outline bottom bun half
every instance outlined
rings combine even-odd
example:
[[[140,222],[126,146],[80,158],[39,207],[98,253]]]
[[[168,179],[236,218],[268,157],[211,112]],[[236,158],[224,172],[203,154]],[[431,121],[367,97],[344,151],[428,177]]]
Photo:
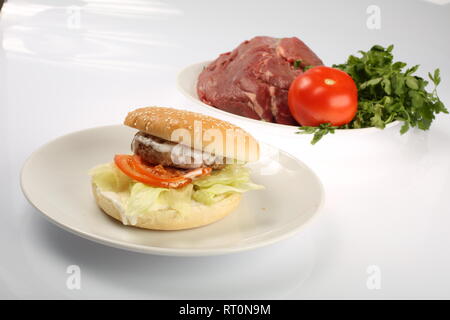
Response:
[[[123,215],[124,209],[111,199],[100,192],[97,186],[93,183],[92,188],[95,199],[98,205],[105,213],[113,218],[118,220],[124,224],[129,224],[136,227],[154,230],[178,230],[194,228],[210,224],[221,219],[236,209],[241,201],[241,194],[237,193],[233,194],[210,206],[203,205],[197,202],[193,201],[193,206],[188,214],[182,214],[173,209],[167,209],[152,211],[145,214],[134,217],[132,223],[127,223],[128,219]]]

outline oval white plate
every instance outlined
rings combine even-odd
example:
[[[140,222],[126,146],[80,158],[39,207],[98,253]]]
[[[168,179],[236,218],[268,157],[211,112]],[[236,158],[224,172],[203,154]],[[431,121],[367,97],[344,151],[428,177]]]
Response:
[[[293,126],[267,122],[253,119],[227,112],[204,103],[198,98],[197,89],[197,82],[199,74],[202,72],[203,68],[207,66],[211,61],[203,61],[205,62],[196,63],[186,67],[178,73],[176,81],[178,89],[183,95],[196,104],[201,109],[200,111],[217,113],[223,117],[230,117],[246,123],[261,128],[259,129],[271,130],[271,132],[278,134],[291,136],[298,131],[298,126]],[[361,134],[379,132],[382,130],[374,127],[369,128],[355,129],[340,129],[335,131],[335,134]],[[387,125],[385,129],[394,127],[400,124],[400,121],[395,121]]]
[[[102,213],[96,204],[91,193],[90,181],[88,170],[98,164],[109,162],[116,153],[130,153],[130,143],[136,130],[120,125],[115,125],[84,130],[63,136],[45,145],[32,154],[23,167],[21,177],[21,185],[26,198],[51,221],[65,229],[88,239],[115,247],[141,252],[166,255],[210,255],[237,252],[267,245],[292,235],[316,214],[323,203],[324,195],[321,183],[315,174],[300,161],[287,154],[267,145],[262,145],[262,156],[258,162],[251,164],[253,180],[257,183],[264,185],[266,189],[246,193],[238,209],[220,221],[204,227],[180,231],[152,231],[125,226]]]

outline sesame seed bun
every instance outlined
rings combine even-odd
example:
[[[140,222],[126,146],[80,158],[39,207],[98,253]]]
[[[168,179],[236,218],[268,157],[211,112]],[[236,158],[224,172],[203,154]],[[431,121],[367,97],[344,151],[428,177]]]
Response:
[[[99,188],[93,183],[92,189],[96,202],[103,212],[124,224],[129,224],[135,227],[154,230],[178,230],[194,228],[210,224],[223,218],[236,209],[240,202],[241,198],[241,194],[237,193],[232,194],[220,201],[210,206],[207,206],[192,200],[193,204],[189,213],[181,214],[177,211],[173,209],[157,210],[148,212],[144,215],[138,215],[133,223],[127,222],[127,219],[123,217],[121,213],[124,209],[100,192]]]
[[[137,109],[129,113],[125,119],[124,124],[131,127],[154,136],[170,141],[183,144],[195,149],[202,150],[223,157],[237,160],[243,162],[255,161],[259,159],[259,144],[251,135],[239,127],[227,122],[208,116],[188,111],[162,107],[147,107]]]

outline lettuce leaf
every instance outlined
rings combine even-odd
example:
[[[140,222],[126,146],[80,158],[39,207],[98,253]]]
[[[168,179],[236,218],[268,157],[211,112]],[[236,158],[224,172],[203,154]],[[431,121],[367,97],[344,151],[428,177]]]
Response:
[[[216,184],[227,185],[240,182],[244,183],[250,181],[250,171],[248,168],[238,165],[228,165],[221,170],[217,170],[213,171],[211,175],[197,179],[193,183],[196,187],[203,188],[209,187]]]
[[[140,183],[135,183],[131,188],[130,195],[126,204],[126,214],[131,216],[135,215],[139,215],[144,213],[161,209],[167,206],[164,200],[165,199],[161,199],[160,195],[168,190],[164,188],[160,188],[150,187],[144,184]]]
[[[180,189],[166,189],[167,193],[165,194],[166,202],[170,208],[174,209],[181,213],[188,214],[192,207],[192,202],[193,186],[194,185],[190,184]]]
[[[195,191],[193,195],[193,199],[207,205],[211,205],[223,199],[224,197],[233,193],[241,193],[252,190],[262,189],[263,186],[255,184],[250,181],[250,170],[246,167],[234,165],[227,165],[224,169],[214,172],[210,175],[199,179],[193,182]]]
[[[251,190],[257,190],[264,187],[250,182],[250,170],[242,166],[234,165],[228,165],[224,169],[215,171],[210,175],[196,180],[192,183],[181,189],[171,189],[154,187],[135,181],[124,174],[116,167],[114,163],[108,163],[94,168],[89,172],[93,181],[101,191],[110,191],[117,192],[122,194],[122,203],[126,211],[126,215],[131,216],[145,214],[152,211],[162,209],[172,208],[183,214],[189,213],[192,206],[193,200],[206,205],[211,205],[234,193],[242,193]]]
[[[127,191],[132,185],[134,183],[133,180],[126,175],[120,170],[116,166],[114,163],[107,163],[95,167],[89,171],[89,175],[91,175],[93,183],[98,186],[101,190],[105,191],[109,191],[120,192]]]

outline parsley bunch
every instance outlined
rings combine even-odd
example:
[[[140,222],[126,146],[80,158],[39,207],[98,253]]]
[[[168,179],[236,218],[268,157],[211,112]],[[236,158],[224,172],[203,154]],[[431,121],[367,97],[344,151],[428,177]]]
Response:
[[[434,86],[431,92],[425,91],[428,81],[414,74],[418,70],[419,64],[405,70],[406,62],[394,62],[392,53],[393,44],[386,48],[375,44],[368,52],[360,51],[361,57],[351,55],[346,63],[332,66],[346,72],[353,78],[358,89],[358,109],[356,115],[350,123],[339,127],[323,124],[317,127],[302,126],[298,134],[315,134],[311,142],[313,145],[328,133],[334,133],[336,129],[348,129],[374,127],[382,129],[388,124],[397,120],[404,122],[399,132],[403,134],[408,131],[410,127],[416,127],[423,130],[429,129],[436,113],[449,113],[437,94],[436,88],[441,81],[439,68],[435,70],[433,74],[427,73]]]

